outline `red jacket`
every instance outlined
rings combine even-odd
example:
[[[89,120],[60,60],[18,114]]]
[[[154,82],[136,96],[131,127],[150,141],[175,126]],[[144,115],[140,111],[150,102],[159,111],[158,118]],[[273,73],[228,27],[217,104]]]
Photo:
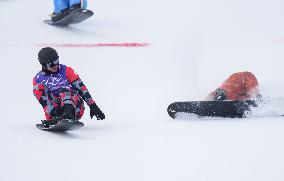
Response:
[[[223,89],[225,93],[228,100],[245,100],[250,99],[257,95],[258,93],[258,85],[259,87],[258,81],[254,75],[250,72],[244,71],[246,72],[238,72],[231,75],[228,79],[223,82],[219,88],[219,89]],[[215,91],[212,91],[207,98],[207,100],[213,99],[215,95]]]

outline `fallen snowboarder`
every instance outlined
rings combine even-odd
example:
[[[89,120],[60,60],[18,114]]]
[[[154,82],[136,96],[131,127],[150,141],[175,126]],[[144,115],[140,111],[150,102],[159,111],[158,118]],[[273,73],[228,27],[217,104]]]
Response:
[[[257,107],[257,100],[261,98],[258,87],[259,85],[257,80],[255,76],[250,72],[238,72],[233,74],[227,79],[215,90],[208,95],[204,101],[175,102],[169,105],[167,110],[170,117],[175,118],[177,113],[191,113],[195,114],[200,117],[208,116],[215,117],[228,117],[232,118],[237,117],[239,118],[247,116],[251,109],[251,107]]]

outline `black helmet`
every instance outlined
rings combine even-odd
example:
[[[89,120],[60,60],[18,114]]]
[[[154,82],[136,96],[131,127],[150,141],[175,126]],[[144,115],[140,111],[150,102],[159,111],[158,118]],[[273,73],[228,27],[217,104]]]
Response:
[[[58,65],[58,61],[59,57],[58,54],[55,49],[54,49],[50,47],[44,47],[46,48],[42,48],[39,52],[38,55],[38,59],[41,65],[45,66],[49,64],[53,64],[56,61]]]

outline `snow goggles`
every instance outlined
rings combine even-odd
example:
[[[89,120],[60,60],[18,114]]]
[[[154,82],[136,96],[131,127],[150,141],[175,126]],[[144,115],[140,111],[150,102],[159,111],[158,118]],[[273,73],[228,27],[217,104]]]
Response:
[[[47,63],[46,62],[46,67],[49,68],[51,68],[57,65],[59,65],[59,59],[55,59],[57,60]]]

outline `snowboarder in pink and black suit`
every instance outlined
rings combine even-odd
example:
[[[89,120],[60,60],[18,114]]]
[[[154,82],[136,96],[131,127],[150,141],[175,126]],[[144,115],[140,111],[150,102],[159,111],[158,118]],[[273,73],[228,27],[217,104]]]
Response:
[[[77,120],[81,119],[84,113],[84,100],[90,108],[90,117],[96,116],[98,120],[106,119],[104,114],[97,105],[91,96],[88,90],[80,78],[78,74],[76,74],[72,68],[62,64],[59,64],[59,58],[58,54],[55,49],[49,47],[45,47],[40,50],[38,54],[38,60],[42,66],[42,70],[37,73],[33,80],[33,92],[36,98],[39,102],[43,108],[45,113],[46,119],[43,123],[44,125],[48,126],[52,124],[55,124],[62,119],[66,119]]]

